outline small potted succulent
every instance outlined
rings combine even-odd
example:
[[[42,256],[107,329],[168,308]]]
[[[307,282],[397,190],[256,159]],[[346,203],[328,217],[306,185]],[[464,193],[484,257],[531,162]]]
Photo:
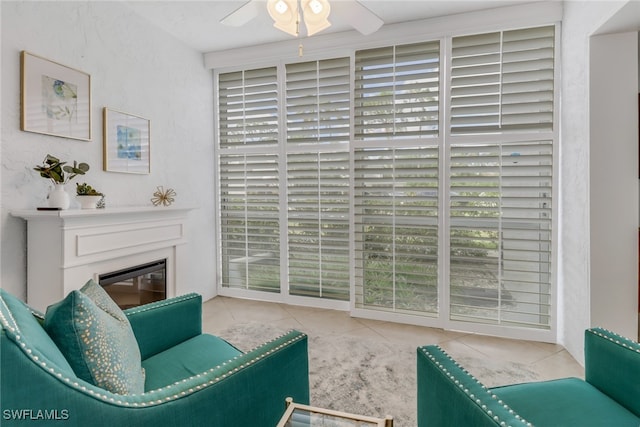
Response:
[[[76,193],[77,199],[80,203],[82,209],[95,209],[104,197],[104,194],[100,192],[95,189],[90,185],[86,183],[76,183]]]
[[[49,194],[48,198],[50,207],[60,209],[67,209],[70,204],[69,194],[65,190],[64,185],[79,175],[84,175],[91,167],[86,163],[73,162],[73,166],[49,154],[47,154],[42,164],[34,167],[34,170],[38,172],[40,176],[49,180],[54,184],[54,189]]]

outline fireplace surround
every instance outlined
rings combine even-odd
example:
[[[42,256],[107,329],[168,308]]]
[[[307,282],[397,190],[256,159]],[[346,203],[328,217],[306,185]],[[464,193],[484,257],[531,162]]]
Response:
[[[80,289],[90,278],[99,281],[100,275],[165,259],[166,288],[164,297],[169,298],[180,294],[180,284],[185,273],[186,228],[188,212],[194,208],[188,207],[129,207],[91,210],[42,211],[36,210],[12,211],[11,215],[27,220],[27,303],[34,308],[44,311],[47,306],[65,297],[70,291]]]

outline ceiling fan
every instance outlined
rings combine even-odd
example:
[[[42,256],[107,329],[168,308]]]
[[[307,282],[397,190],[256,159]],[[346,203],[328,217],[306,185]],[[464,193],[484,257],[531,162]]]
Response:
[[[328,28],[331,24],[328,19],[331,11],[331,6],[329,0],[266,0],[266,9],[274,21],[274,27],[297,37],[300,33],[300,25],[302,20],[305,24],[306,34],[310,36]],[[340,5],[343,12],[351,25],[363,35],[368,35],[378,30],[384,23],[376,14],[356,0],[341,0]],[[223,24],[238,27],[246,24],[256,17],[265,6],[265,0],[250,0],[220,21]]]

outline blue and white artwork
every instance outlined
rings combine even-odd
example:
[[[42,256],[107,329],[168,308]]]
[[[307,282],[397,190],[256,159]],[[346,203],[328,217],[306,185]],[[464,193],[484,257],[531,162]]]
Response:
[[[141,132],[139,129],[121,125],[116,125],[117,135],[117,156],[119,159],[140,160],[142,159],[142,146]]]

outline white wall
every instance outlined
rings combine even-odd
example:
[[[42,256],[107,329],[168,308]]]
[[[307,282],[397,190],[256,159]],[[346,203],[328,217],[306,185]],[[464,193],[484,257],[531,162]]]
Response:
[[[584,361],[583,340],[584,330],[591,326],[590,263],[589,189],[590,171],[589,152],[590,130],[589,101],[589,50],[590,36],[624,6],[626,2],[580,1],[566,1],[564,7],[562,33],[562,76],[560,178],[561,192],[560,196],[558,288],[560,289],[559,302],[559,340],[577,360]]]
[[[32,209],[43,204],[49,185],[31,169],[48,153],[70,160],[87,161],[92,167],[82,179],[105,193],[108,206],[148,206],[157,186],[171,187],[177,191],[176,204],[199,206],[190,215],[188,235],[189,281],[178,285],[183,292],[195,291],[210,299],[215,293],[213,198],[213,105],[211,72],[203,68],[203,56],[140,18],[119,2],[104,1],[78,2],[1,2],[2,57],[1,208],[0,227],[2,256],[1,286],[23,299],[26,294],[26,227],[22,220],[11,217],[9,211],[17,209]],[[92,142],[86,142],[20,131],[20,53],[22,49],[90,74],[92,79]],[[102,171],[102,110],[104,106],[148,118],[151,122],[151,175],[132,175]],[[69,186],[73,192],[74,181]]]
[[[638,72],[638,36],[636,31],[618,34],[595,36],[591,38],[590,55],[590,216],[590,243],[591,325],[604,327],[628,337],[637,337],[638,289]]]

